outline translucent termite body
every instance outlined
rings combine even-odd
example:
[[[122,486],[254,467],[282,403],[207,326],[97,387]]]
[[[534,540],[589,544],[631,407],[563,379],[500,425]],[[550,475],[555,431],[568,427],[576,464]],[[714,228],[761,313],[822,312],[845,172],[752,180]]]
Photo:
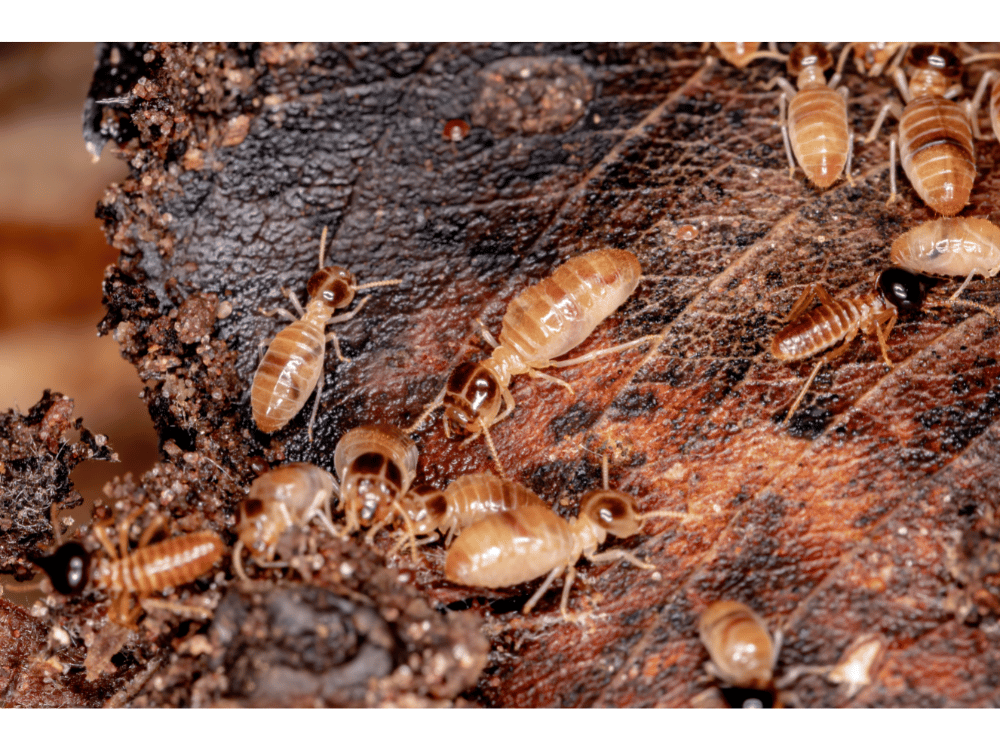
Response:
[[[699,636],[712,660],[704,665],[707,672],[718,679],[737,687],[774,692],[774,671],[780,648],[780,637],[777,645],[772,639],[765,623],[754,611],[742,603],[727,600],[713,603],[702,614],[699,620]]]
[[[897,238],[893,243],[890,256],[892,263],[915,273],[936,276],[964,276],[965,280],[951,299],[956,299],[976,274],[986,277],[994,277],[1000,270],[1000,228],[986,219],[976,218],[952,217],[925,222]]]
[[[788,74],[797,77],[796,88],[781,76],[772,79],[765,87],[770,88],[777,84],[783,91],[780,102],[780,120],[791,176],[794,172],[796,162],[801,166],[809,180],[822,189],[832,185],[846,169],[849,182],[854,137],[849,130],[846,104],[848,91],[846,87],[835,90],[839,77],[838,72],[827,85],[824,72],[833,65],[832,55],[824,46],[814,43],[799,43],[791,51],[787,60]]]
[[[393,426],[377,424],[358,427],[345,434],[337,444],[334,459],[335,468],[340,481],[340,503],[344,505],[347,524],[345,532],[349,534],[363,527],[370,527],[368,538],[374,537],[375,533],[397,516],[408,525],[410,519],[400,504],[401,499],[405,496],[416,475],[418,452],[416,445],[399,429]]]
[[[639,514],[636,501],[632,496],[607,489],[605,484],[605,489],[588,492],[581,500],[579,516],[570,523],[544,505],[530,504],[490,515],[466,528],[450,547],[445,562],[445,576],[450,581],[469,586],[503,588],[532,580],[548,573],[547,578],[523,608],[524,615],[529,612],[561,572],[565,571],[565,579],[559,611],[564,619],[572,619],[567,612],[569,592],[575,579],[575,564],[582,555],[594,563],[623,559],[640,568],[655,569],[623,549],[595,552],[610,534],[620,537],[630,536],[638,532],[646,518],[657,516],[680,516],[684,514],[662,511]]]
[[[845,352],[859,331],[877,337],[885,363],[891,368],[893,364],[888,353],[887,341],[900,312],[919,310],[926,295],[926,284],[913,274],[900,268],[891,268],[879,273],[874,290],[855,297],[843,297],[835,299],[820,285],[810,285],[803,293],[793,307],[789,315],[790,323],[777,334],[771,344],[771,355],[781,362],[797,361],[811,357],[843,340],[843,344],[820,359],[792,405],[784,421],[790,420],[820,368]],[[817,298],[821,301],[819,306],[807,312],[806,308]]]
[[[573,258],[562,265],[549,277],[526,289],[508,304],[498,343],[484,330],[484,335],[494,350],[490,358],[477,363],[464,363],[453,371],[444,390],[407,432],[416,429],[428,414],[443,402],[445,410],[445,434],[473,439],[484,432],[489,442],[488,428],[506,417],[513,411],[515,404],[508,386],[514,376],[524,373],[558,383],[572,393],[573,389],[564,381],[539,371],[544,368],[576,365],[606,354],[624,350],[654,337],[650,336],[567,360],[555,361],[555,357],[565,354],[586,340],[598,325],[628,299],[639,283],[642,268],[634,254],[624,250],[606,248]],[[507,409],[498,417],[502,402]]]
[[[476,473],[460,476],[443,491],[432,488],[420,488],[412,490],[401,503],[411,519],[413,532],[418,535],[427,535],[436,531],[446,534],[446,545],[464,528],[493,514],[531,505],[548,508],[548,504],[523,485],[486,473]]]
[[[244,546],[259,565],[270,563],[275,559],[278,542],[284,532],[294,526],[303,527],[313,520],[317,520],[334,535],[341,536],[330,521],[331,499],[338,491],[337,483],[329,472],[310,463],[298,462],[280,466],[260,476],[252,483],[247,496],[238,506],[236,530],[238,539],[232,553],[234,570],[241,579],[247,580],[240,557]]]
[[[94,533],[109,556],[92,563],[89,578],[94,585],[117,595],[108,613],[109,620],[128,627],[134,627],[141,611],[141,606],[129,608],[131,596],[136,595],[142,604],[149,606],[153,601],[144,599],[153,594],[194,581],[210,571],[221,558],[225,548],[218,535],[209,531],[197,532],[175,537],[150,545],[149,540],[166,522],[161,515],[143,533],[136,550],[129,553],[128,542],[128,528],[142,510],[137,508],[119,527],[119,548],[117,552],[102,525],[94,526]],[[188,613],[201,610],[160,602],[157,606],[175,611]]]
[[[896,102],[884,106],[865,142],[873,140],[887,113],[892,111],[900,121],[898,138],[894,135],[890,143],[890,173],[891,187],[890,204],[898,198],[895,182],[895,158],[897,143],[905,173],[921,199],[932,209],[945,216],[952,216],[968,204],[976,173],[975,151],[969,109],[949,100],[961,94],[961,63],[954,54],[938,45],[917,45],[907,53],[906,62],[914,71],[908,83],[901,69],[895,68],[894,79],[906,106],[901,113]]]
[[[304,309],[293,292],[285,288],[281,290],[295,307],[299,317],[282,308],[261,312],[266,315],[280,314],[293,321],[275,336],[256,370],[251,389],[252,416],[261,432],[272,433],[282,428],[297,415],[313,392],[317,391],[314,407],[308,426],[310,441],[322,390],[319,386],[324,367],[325,341],[332,341],[338,358],[344,361],[336,334],[325,330],[328,324],[348,321],[362,309],[368,298],[363,299],[355,309],[342,315],[334,316],[335,312],[350,305],[358,291],[373,287],[397,284],[400,280],[388,280],[358,285],[355,276],[348,269],[337,266],[322,267],[327,230],[324,226],[319,253],[319,269],[310,279],[307,286],[310,301]]]

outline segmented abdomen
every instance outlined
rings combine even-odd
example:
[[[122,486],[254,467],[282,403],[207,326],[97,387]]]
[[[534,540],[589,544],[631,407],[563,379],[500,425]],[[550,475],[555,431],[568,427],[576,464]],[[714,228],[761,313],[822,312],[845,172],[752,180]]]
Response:
[[[846,104],[842,95],[824,85],[801,90],[792,100],[789,106],[789,136],[796,159],[810,180],[823,189],[838,179],[844,168],[849,147],[849,135]]]
[[[629,297],[638,284],[642,269],[635,256],[629,251],[607,248],[573,258],[562,265],[549,277],[523,291],[507,307],[499,342],[515,349],[529,366],[542,366],[550,360],[569,351],[585,340],[596,327]]]
[[[926,222],[898,237],[893,243],[890,256],[891,262],[915,273],[939,276],[966,276],[974,272],[984,276],[995,275],[1000,268],[1000,228],[985,219],[980,218],[950,217]]]
[[[464,528],[490,515],[503,511],[533,505],[547,507],[546,503],[532,491],[518,483],[501,479],[491,474],[481,473],[461,476],[449,485],[445,491],[452,521],[458,528]]]
[[[270,433],[282,428],[299,412],[316,387],[322,370],[325,346],[325,331],[306,317],[290,324],[275,337],[255,373],[251,391],[252,412],[255,423],[262,432]]]
[[[947,216],[955,215],[968,203],[976,173],[974,144],[970,124],[962,108],[953,102],[939,97],[921,97],[907,105],[900,121],[899,147],[901,160],[905,171],[914,188],[927,205],[937,212]]]
[[[191,582],[208,572],[221,557],[224,549],[221,539],[215,533],[205,531],[172,538],[137,550],[123,559],[111,562],[108,589],[133,593],[143,596]]]
[[[824,304],[801,315],[778,333],[772,342],[771,349],[772,356],[781,361],[792,361],[807,358],[832,346],[853,331],[859,328],[864,318],[880,310],[875,294],[867,294],[855,299],[834,300],[830,305]]]
[[[556,567],[566,565],[573,550],[574,540],[568,523],[545,506],[528,506],[512,511],[505,511],[488,517],[468,527],[456,540],[449,549],[445,564],[445,575],[448,580],[465,585],[500,588],[532,580],[548,573]]]

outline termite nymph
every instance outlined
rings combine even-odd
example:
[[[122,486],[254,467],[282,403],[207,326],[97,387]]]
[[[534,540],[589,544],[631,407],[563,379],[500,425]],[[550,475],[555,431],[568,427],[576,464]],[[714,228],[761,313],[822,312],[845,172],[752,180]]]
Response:
[[[743,603],[727,600],[713,603],[699,617],[699,637],[712,659],[704,665],[707,673],[723,682],[738,687],[774,692],[774,671],[778,658],[781,642],[780,633],[776,643],[772,638],[763,619]]]
[[[874,290],[855,297],[843,297],[835,299],[819,284],[808,286],[793,307],[788,317],[789,323],[774,338],[771,345],[771,355],[781,362],[797,361],[811,357],[843,340],[843,344],[822,357],[808,377],[783,422],[788,423],[820,368],[845,352],[859,331],[877,338],[885,362],[891,369],[893,365],[888,353],[887,340],[900,312],[919,310],[925,300],[928,282],[901,268],[890,268],[880,273],[876,279]],[[820,306],[806,312],[806,308],[818,297]]]
[[[592,562],[625,560],[642,569],[655,569],[625,550],[613,549],[598,553],[597,549],[606,539],[608,534],[623,537],[637,533],[646,518],[658,516],[684,516],[670,511],[638,512],[637,502],[632,496],[608,490],[589,492],[582,500],[578,517],[570,523],[545,506],[532,504],[490,515],[466,528],[450,547],[445,562],[445,577],[454,583],[491,588],[505,588],[549,574],[521,611],[528,614],[559,574],[565,572],[565,580],[560,605],[561,616],[567,620],[575,619],[568,614],[569,593],[575,578],[575,564],[582,555]]]
[[[995,277],[1000,269],[1000,229],[988,220],[980,218],[951,217],[926,222],[898,237],[893,243],[890,256],[892,263],[915,273],[936,276],[965,276],[964,280],[957,291],[951,296],[951,301],[955,301],[976,274],[986,277]],[[996,312],[984,306],[962,301],[966,305],[975,307],[996,317]]]
[[[286,530],[293,526],[303,527],[315,518],[334,536],[341,536],[330,520],[331,510],[331,499],[338,491],[337,483],[329,472],[312,464],[299,462],[277,467],[254,480],[247,494],[238,507],[236,529],[238,539],[232,553],[233,567],[239,579],[248,580],[241,563],[242,548],[246,547],[259,566],[268,567],[274,560],[279,539]]]
[[[341,483],[340,502],[344,506],[347,525],[344,531],[349,534],[363,527],[371,527],[366,535],[371,540],[377,531],[398,516],[409,529],[409,517],[400,504],[401,499],[405,496],[416,475],[418,452],[416,445],[397,427],[379,424],[358,427],[345,434],[337,444],[334,459],[335,468]]]
[[[798,43],[789,54],[787,61],[788,73],[797,77],[795,88],[782,76],[775,77],[764,87],[769,89],[777,84],[782,90],[780,105],[780,123],[789,165],[789,175],[794,174],[796,162],[801,166],[809,180],[822,189],[832,185],[846,168],[846,178],[853,184],[850,172],[853,150],[853,135],[849,129],[846,106],[848,91],[846,87],[835,90],[840,74],[835,74],[828,85],[823,72],[833,66],[832,54],[823,46],[816,43]]]
[[[149,595],[194,581],[210,571],[221,558],[225,547],[217,534],[209,531],[196,532],[149,544],[155,533],[165,526],[165,518],[158,515],[143,533],[135,551],[129,553],[128,528],[142,511],[136,508],[119,527],[119,547],[117,552],[102,524],[96,524],[92,530],[109,557],[92,562],[89,575],[93,584],[117,595],[107,615],[111,621],[133,629],[143,608],[152,606],[187,615],[205,615],[202,609],[148,599]],[[129,605],[132,594],[139,598],[140,604],[130,610]]]
[[[335,310],[348,307],[360,290],[401,283],[398,279],[358,284],[353,273],[340,266],[323,266],[327,227],[323,228],[320,245],[319,269],[310,279],[307,286],[310,301],[304,309],[293,292],[286,288],[281,291],[293,303],[299,318],[284,308],[259,312],[271,316],[279,314],[293,321],[275,336],[255,373],[251,390],[252,413],[255,424],[262,432],[272,433],[284,427],[302,408],[312,393],[316,391],[315,402],[307,429],[310,440],[321,397],[326,340],[332,341],[335,353],[341,361],[347,361],[342,355],[336,333],[325,333],[326,325],[349,321],[362,309],[369,297],[362,299],[355,310],[334,317]]]
[[[949,100],[961,94],[961,63],[953,53],[938,45],[919,45],[912,48],[906,56],[906,62],[914,71],[908,83],[902,69],[894,68],[894,80],[906,105],[902,112],[896,102],[885,104],[864,143],[872,142],[890,110],[899,120],[898,138],[894,133],[890,141],[890,175],[891,193],[888,204],[897,200],[895,169],[897,144],[905,173],[921,199],[932,209],[943,215],[950,216],[959,212],[968,202],[976,175],[976,162],[969,106],[964,107]]]
[[[598,325],[628,299],[639,283],[642,268],[636,257],[629,251],[607,248],[572,258],[555,270],[552,275],[520,293],[507,306],[498,343],[484,328],[483,335],[494,349],[490,358],[477,363],[463,363],[452,372],[445,388],[407,432],[415,430],[431,412],[443,403],[445,409],[444,428],[447,436],[467,437],[467,442],[484,433],[496,461],[500,465],[487,430],[506,417],[514,410],[514,400],[508,386],[514,376],[524,373],[556,383],[573,393],[572,387],[563,380],[539,371],[544,368],[573,366],[607,354],[625,350],[657,337],[649,336],[566,360],[554,360],[585,341]],[[499,415],[501,402],[506,410]]]

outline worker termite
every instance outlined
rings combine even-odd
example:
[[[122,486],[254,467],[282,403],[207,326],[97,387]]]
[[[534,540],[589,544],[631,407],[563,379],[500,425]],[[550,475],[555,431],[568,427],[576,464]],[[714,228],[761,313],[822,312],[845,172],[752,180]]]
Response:
[[[582,498],[578,517],[570,523],[544,505],[527,505],[488,516],[466,528],[450,547],[445,562],[445,577],[454,583],[491,588],[502,588],[533,580],[547,573],[547,578],[524,606],[523,613],[528,614],[559,574],[565,571],[565,580],[560,605],[562,619],[571,620],[567,608],[569,592],[575,579],[575,564],[582,555],[594,563],[623,559],[642,569],[656,569],[625,550],[613,549],[598,553],[597,548],[605,541],[608,534],[624,537],[637,533],[646,519],[655,516],[681,516],[686,515],[667,511],[656,511],[639,514],[636,500],[628,495],[607,489],[590,491]]]
[[[781,644],[781,634],[773,641],[762,618],[746,605],[735,601],[727,600],[713,603],[701,614],[699,621],[699,636],[712,660],[705,663],[705,671],[717,679],[736,687],[765,691],[774,695],[774,672]]]
[[[279,539],[286,530],[293,526],[304,527],[315,518],[336,537],[341,535],[330,521],[331,499],[338,489],[336,481],[326,470],[309,463],[291,463],[276,468],[260,476],[251,484],[247,497],[240,502],[237,513],[236,531],[238,538],[232,553],[233,568],[239,578],[248,580],[241,561],[242,548],[247,547],[258,566],[269,567],[274,560]]]
[[[482,333],[493,350],[491,357],[478,363],[464,363],[453,370],[445,388],[406,432],[414,431],[431,412],[443,403],[445,410],[444,428],[447,435],[468,436],[466,443],[483,434],[498,465],[499,461],[489,435],[489,428],[509,415],[516,406],[508,385],[514,376],[524,373],[557,383],[573,394],[573,388],[563,380],[538,371],[550,367],[567,367],[630,348],[658,337],[649,336],[566,360],[553,360],[584,342],[598,325],[628,299],[639,283],[642,268],[636,257],[629,251],[607,248],[572,258],[555,270],[552,275],[520,293],[507,306],[498,343],[484,328]],[[506,411],[498,417],[502,400]]]
[[[128,535],[129,527],[141,513],[141,509],[135,509],[119,526],[119,547],[117,551],[108,536],[103,524],[94,525],[93,532],[109,557],[98,560],[90,566],[89,578],[94,585],[117,595],[108,612],[108,620],[133,629],[143,608],[153,606],[189,615],[206,613],[199,608],[187,607],[149,599],[149,595],[194,581],[211,570],[220,559],[225,548],[218,535],[209,531],[196,532],[149,544],[155,533],[163,528],[166,522],[164,516],[158,516],[143,533],[135,551],[129,552]],[[132,594],[139,598],[139,604],[133,608],[128,608]],[[71,566],[78,565],[79,556],[72,555],[68,558]],[[70,582],[77,579],[75,566],[67,577]]]
[[[847,87],[835,90],[840,74],[835,74],[828,85],[823,72],[833,66],[833,57],[824,46],[814,43],[798,43],[790,52],[787,59],[788,74],[798,77],[794,88],[784,77],[778,76],[768,82],[765,88],[770,89],[777,84],[782,90],[780,101],[780,123],[790,170],[788,175],[794,174],[796,161],[809,179],[820,188],[830,187],[845,170],[848,181],[853,183],[850,171],[853,152],[853,135],[849,130],[847,115]]]
[[[843,344],[821,358],[807,379],[783,421],[788,423],[821,367],[842,354],[860,331],[877,337],[885,363],[892,369],[893,364],[888,354],[887,340],[900,312],[919,310],[926,296],[927,283],[914,274],[899,268],[890,268],[880,273],[876,279],[874,290],[852,298],[846,296],[835,300],[820,284],[812,284],[803,293],[793,307],[788,317],[791,322],[776,335],[771,345],[771,354],[777,360],[787,362],[806,359],[844,340]],[[806,313],[806,308],[818,297],[820,306]]]
[[[899,57],[905,54],[908,45],[900,42],[860,42],[846,44],[842,49],[836,68],[835,74],[841,74],[848,54],[852,52],[855,64],[861,74],[870,77],[878,77],[884,70],[889,69],[898,64]],[[897,61],[893,62],[894,55]]]
[[[891,193],[888,204],[897,200],[895,169],[897,143],[905,173],[921,199],[932,209],[943,215],[950,216],[959,212],[968,202],[976,175],[975,151],[968,104],[964,107],[949,100],[961,94],[961,63],[954,54],[938,45],[919,45],[912,48],[906,56],[906,64],[915,69],[908,84],[902,69],[896,67],[892,74],[906,106],[901,112],[897,102],[885,104],[864,143],[873,141],[889,111],[899,119],[899,133],[890,139],[890,173]]]
[[[386,524],[398,517],[409,527],[409,516],[400,504],[400,500],[405,496],[416,475],[418,452],[416,445],[399,429],[390,425],[368,425],[352,429],[341,438],[336,447],[334,459],[335,468],[340,481],[340,503],[344,506],[347,525],[345,532],[350,534],[364,526],[371,526],[367,534],[369,540]]]
[[[978,112],[989,83],[993,82],[989,100],[989,112],[992,129],[995,137],[1000,141],[1000,71],[988,70],[982,76],[969,106],[970,119],[975,137],[980,139],[989,137],[982,135],[979,125]],[[986,60],[995,60],[1000,59],[1000,53],[980,53],[962,59],[963,65]]]
[[[428,487],[414,488],[400,502],[410,518],[413,533],[417,535],[428,535],[436,531],[446,534],[445,545],[449,545],[453,537],[462,529],[493,514],[530,505],[548,507],[547,503],[521,484],[486,473],[476,473],[460,476],[443,491]]]
[[[892,263],[915,273],[937,276],[965,276],[964,280],[950,300],[955,300],[977,273],[985,278],[996,276],[1000,268],[1000,229],[988,220],[980,218],[951,217],[925,222],[897,238],[893,243],[890,256]],[[976,307],[996,317],[995,312],[986,307],[967,302],[963,304]]]
[[[845,649],[840,659],[835,665],[817,666],[794,666],[786,672],[780,681],[782,685],[789,685],[803,675],[810,674],[820,675],[832,683],[843,686],[846,697],[850,699],[862,689],[872,682],[875,672],[885,653],[887,640],[884,635],[877,633],[867,633],[857,637]]]
[[[354,310],[334,317],[334,312],[350,305],[358,291],[401,283],[399,279],[371,282],[359,285],[353,273],[340,266],[323,267],[327,227],[323,228],[319,252],[319,270],[310,278],[307,287],[310,300],[304,309],[291,289],[283,288],[282,292],[292,303],[298,313],[298,317],[282,307],[261,313],[271,316],[279,314],[293,321],[275,336],[255,373],[251,390],[252,413],[255,424],[262,432],[272,433],[282,428],[300,411],[311,394],[316,390],[316,399],[307,429],[310,440],[322,392],[321,376],[323,372],[326,341],[332,341],[336,355],[342,361],[347,361],[341,354],[338,338],[334,332],[324,333],[327,325],[351,320],[362,308],[369,298],[364,297]]]

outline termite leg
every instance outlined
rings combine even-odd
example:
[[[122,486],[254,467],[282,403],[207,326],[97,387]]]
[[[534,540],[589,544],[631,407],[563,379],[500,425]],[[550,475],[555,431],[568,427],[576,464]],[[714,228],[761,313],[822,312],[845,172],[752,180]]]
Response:
[[[544,366],[562,368],[588,362],[599,357],[637,347],[648,341],[659,340],[661,336],[658,334],[646,335],[625,343],[611,347],[593,351],[575,358],[563,360],[551,360]]]
[[[896,186],[896,159],[897,137],[894,133],[890,140],[890,178],[891,194],[885,206],[891,206],[898,198]]]
[[[550,573],[537,591],[525,605],[521,613],[528,614],[533,607],[540,599],[548,589],[557,576],[563,571],[564,567],[555,567]]]
[[[800,403],[804,397],[808,389],[821,367],[834,359],[844,353],[855,336],[857,332],[856,330],[848,335],[843,345],[821,358],[814,368],[782,423],[783,426],[788,423]]]
[[[779,101],[779,122],[789,166],[789,178],[791,179],[794,175],[796,164],[792,152],[787,124],[786,110],[787,104],[787,97],[783,91]]]

